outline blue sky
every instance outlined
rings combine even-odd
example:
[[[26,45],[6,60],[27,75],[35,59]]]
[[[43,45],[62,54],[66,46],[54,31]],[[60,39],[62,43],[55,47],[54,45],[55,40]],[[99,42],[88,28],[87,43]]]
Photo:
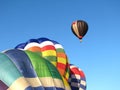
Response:
[[[0,51],[13,48],[20,43],[27,41],[27,40],[32,38],[47,37],[47,38],[55,40],[62,44],[67,54],[70,61],[70,63],[74,64],[83,70],[86,76],[87,82],[87,90],[118,90],[120,85],[119,80],[120,82],[120,69],[119,71],[120,65],[120,39],[120,5],[119,7],[120,1],[118,0],[0,0]],[[80,19],[84,20],[88,23],[89,27],[89,28],[88,32],[84,38],[82,43],[75,37],[71,31],[71,23],[76,20]]]

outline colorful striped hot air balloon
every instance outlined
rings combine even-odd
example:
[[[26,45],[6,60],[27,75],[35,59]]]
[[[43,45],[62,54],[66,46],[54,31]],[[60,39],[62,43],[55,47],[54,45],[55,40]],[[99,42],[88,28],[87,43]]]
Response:
[[[75,66],[76,65],[69,64],[68,58],[66,54],[62,45],[55,41],[47,38],[39,38],[37,39],[31,39],[24,43],[17,45],[15,49],[6,50],[1,53],[0,54],[0,90],[86,90],[86,79],[84,74],[82,70]]]
[[[86,90],[86,79],[84,74],[83,71],[74,65],[71,64],[70,67],[70,74],[69,83],[71,87],[72,90]]]
[[[63,47],[62,46],[62,45],[57,42],[53,40],[51,40],[47,38],[40,38],[36,39],[31,39],[24,43],[20,44],[17,46],[15,47],[18,49],[28,50],[33,52],[37,52],[44,58],[50,61],[58,70],[65,80],[64,81],[66,82],[66,86],[68,87],[70,86],[68,86],[66,81],[68,80],[69,74],[69,62],[66,54]]]
[[[64,84],[64,79],[63,81],[62,77],[56,67],[47,60],[40,55],[39,53],[28,51],[24,50],[26,51],[15,49],[9,49],[11,50],[7,50],[2,53],[0,53],[0,72],[3,72],[1,73],[0,74],[0,81],[1,79],[0,86],[1,90],[72,90],[69,88],[67,89]]]

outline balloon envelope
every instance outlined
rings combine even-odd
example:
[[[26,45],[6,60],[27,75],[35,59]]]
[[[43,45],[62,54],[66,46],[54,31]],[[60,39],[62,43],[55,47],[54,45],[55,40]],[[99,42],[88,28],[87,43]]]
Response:
[[[8,88],[7,90],[18,90],[19,87],[19,90],[32,90],[33,89],[29,84],[21,73],[16,66],[11,60],[8,56],[3,53],[0,53],[0,73],[1,71],[0,75],[0,79],[3,83],[4,82],[5,85],[9,87]]]
[[[84,74],[82,70],[75,66],[76,65],[71,64],[70,67],[70,74],[69,83],[71,87],[72,90],[86,90],[86,79]]]
[[[16,46],[15,49],[13,49],[7,50],[1,53],[0,54],[0,72],[3,72],[1,73],[0,74],[0,90],[44,90],[86,90],[86,79],[84,74],[82,70],[75,66],[76,65],[69,64],[68,58],[66,54],[62,45],[55,41],[47,38],[40,38],[36,39],[31,39],[24,43],[22,43]]]
[[[28,50],[33,52],[37,52],[44,58],[48,60],[55,66],[56,66],[61,75],[67,79],[68,81],[69,73],[69,63],[68,58],[65,52],[63,47],[62,46],[62,45],[57,42],[53,40],[51,40],[47,38],[39,38],[37,39],[29,39],[27,42],[23,43],[20,44],[15,47],[15,48],[19,49]]]
[[[70,87],[67,80],[68,80],[69,76],[69,62],[66,54],[63,47],[62,46],[62,45],[57,42],[53,40],[51,40],[47,38],[39,38],[37,39],[30,39],[26,42],[18,45],[14,48],[19,49],[28,50],[30,51],[39,53],[40,56],[44,58],[51,62],[57,69],[61,75],[65,85],[65,88],[68,90],[70,89]]]
[[[80,39],[82,39],[84,37],[88,30],[88,26],[87,22],[86,22],[82,20],[76,20],[78,21],[74,21],[71,26],[71,29],[74,35],[78,37]]]
[[[66,89],[63,81],[62,77],[56,67],[47,60],[40,55],[39,53],[28,51],[24,50],[26,51],[15,49],[9,49],[11,50],[7,50],[2,53],[0,53],[0,70],[2,73],[0,75],[0,80],[3,82],[0,82],[1,90],[6,90],[7,87],[3,87],[7,85],[8,86],[8,90],[41,90],[64,90]],[[67,89],[70,90],[72,89]]]

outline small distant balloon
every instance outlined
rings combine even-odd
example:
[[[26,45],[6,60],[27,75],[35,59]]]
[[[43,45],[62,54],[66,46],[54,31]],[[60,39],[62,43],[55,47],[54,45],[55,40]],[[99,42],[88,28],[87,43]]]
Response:
[[[80,39],[81,42],[83,37],[84,37],[88,30],[88,25],[86,21],[82,20],[76,20],[78,21],[74,21],[71,26],[71,29],[74,35]]]

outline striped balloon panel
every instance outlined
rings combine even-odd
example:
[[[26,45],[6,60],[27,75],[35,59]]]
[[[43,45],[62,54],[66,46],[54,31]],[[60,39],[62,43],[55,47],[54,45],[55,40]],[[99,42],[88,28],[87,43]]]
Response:
[[[62,46],[63,45],[61,45],[55,41],[53,41],[56,49],[57,57],[57,68],[63,77],[64,84],[65,86],[65,90],[71,90],[71,89],[68,83],[69,73],[69,67],[67,55],[66,55],[64,50]]]
[[[72,90],[67,80],[62,76],[63,82],[64,82],[65,90]]]
[[[0,72],[2,72],[0,75],[0,80],[4,82],[9,88],[6,90],[18,90],[19,87],[19,90],[32,90],[32,86],[31,88],[30,85],[28,83],[22,75],[14,64],[9,57],[8,58],[5,54],[1,53],[0,54]]]
[[[77,67],[73,65],[70,65],[70,74],[69,83],[71,87],[72,90],[86,90],[86,81],[85,76],[82,70]]]
[[[68,80],[69,74],[69,62],[66,54],[65,53],[64,49],[63,48],[61,44],[60,46],[60,44],[56,42],[54,43],[55,45],[57,56],[57,67],[59,71],[61,74],[62,75],[67,79],[65,80]]]
[[[65,71],[66,73],[64,75],[65,79],[68,81],[70,73],[69,64],[68,60],[67,58],[66,70]]]
[[[59,90],[59,88],[60,86],[61,88],[60,89],[63,88],[65,89],[64,83],[61,76],[58,71],[56,67],[49,62],[47,61],[46,63],[50,71],[51,73],[52,71],[51,75],[53,76],[55,85],[57,88]],[[50,82],[51,82],[51,81],[50,80]]]
[[[39,78],[38,78],[36,73],[33,68],[28,56],[27,55],[24,51],[15,49],[10,49],[12,50],[8,50],[4,52],[11,60],[16,66],[18,69],[26,79],[29,83],[34,89],[35,90],[39,90],[37,89],[41,90],[44,90],[40,81]]]
[[[58,69],[62,76],[63,75],[65,74],[66,64],[66,54],[65,54],[63,49],[61,48],[56,48],[57,56],[57,67]]]
[[[8,88],[8,87],[5,83],[0,80],[0,90],[7,90]]]
[[[25,47],[21,47],[25,50],[28,50],[33,52],[37,52],[41,54],[39,55],[43,55],[41,53],[41,48],[39,43],[37,42],[29,42],[31,43],[27,43]]]
[[[54,45],[51,41],[44,41],[40,43],[41,48],[42,56],[51,62],[52,64],[56,66],[57,60],[56,55],[56,51]]]
[[[72,26],[72,30],[74,34],[78,37],[79,37],[79,32],[77,24],[77,21],[73,22]]]
[[[53,65],[47,60],[41,57],[38,53],[27,51],[25,51],[27,55],[28,55],[35,70],[37,74],[37,75],[39,78],[41,82],[45,89],[46,90],[50,90],[48,89],[53,90],[64,90],[64,85],[61,77],[59,73],[55,67],[54,65]]]
[[[81,89],[86,90],[86,85],[87,87],[86,83],[86,80],[84,72],[80,69],[79,70],[81,78],[80,87]]]

